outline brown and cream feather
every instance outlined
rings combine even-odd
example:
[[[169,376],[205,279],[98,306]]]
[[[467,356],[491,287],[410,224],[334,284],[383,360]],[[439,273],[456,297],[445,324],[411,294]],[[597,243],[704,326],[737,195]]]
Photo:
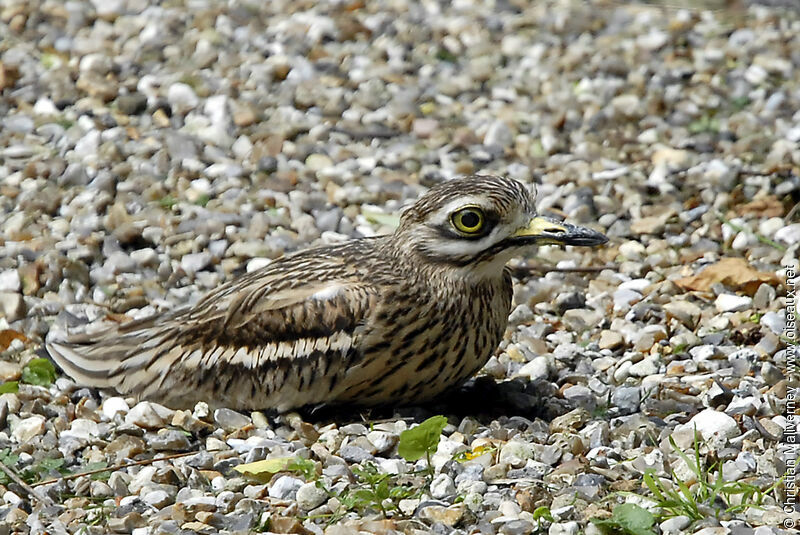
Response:
[[[108,388],[175,407],[190,407],[199,401],[235,408],[273,408],[281,411],[300,406],[327,403],[351,403],[361,405],[402,404],[423,402],[467,380],[487,362],[502,338],[511,304],[512,282],[504,263],[515,253],[534,242],[511,236],[534,217],[533,199],[519,182],[496,177],[470,177],[434,187],[402,215],[400,227],[391,235],[308,249],[285,257],[217,288],[191,307],[124,324],[99,334],[74,336],[64,342],[50,341],[46,349],[63,370],[80,384]],[[486,230],[472,237],[450,229],[452,214],[465,206],[480,208]]]

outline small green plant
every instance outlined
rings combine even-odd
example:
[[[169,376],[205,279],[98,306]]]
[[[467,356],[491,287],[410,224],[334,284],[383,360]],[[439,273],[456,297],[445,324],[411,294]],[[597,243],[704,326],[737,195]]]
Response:
[[[362,514],[367,511],[380,512],[384,517],[400,515],[399,504],[401,500],[417,498],[431,483],[433,476],[433,467],[431,459],[437,448],[444,428],[447,424],[447,417],[437,415],[426,420],[417,426],[403,431],[400,435],[398,445],[398,454],[410,463],[425,457],[427,462],[426,470],[416,473],[425,475],[426,479],[424,484],[416,484],[411,480],[401,482],[400,477],[380,472],[377,466],[372,463],[365,463],[360,467],[353,467],[352,471],[357,481],[356,485],[337,496],[342,505],[341,509],[331,517],[330,521],[334,522],[350,511],[356,511]]]
[[[56,372],[53,363],[47,359],[43,358],[37,358],[29,361],[22,371],[21,380],[24,383],[41,386],[49,386],[56,380]]]
[[[537,532],[543,530],[542,521],[546,521],[552,523],[555,521],[553,516],[548,506],[540,506],[535,509],[532,514],[533,518],[537,523]]]
[[[660,516],[666,518],[677,516],[685,516],[695,521],[704,519],[711,515],[718,518],[724,513],[738,513],[754,507],[760,507],[765,497],[774,491],[782,481],[783,477],[765,490],[749,483],[737,481],[724,481],[722,460],[708,466],[701,460],[699,434],[695,432],[692,458],[677,447],[673,438],[669,437],[671,447],[681,458],[695,477],[696,481],[691,487],[672,472],[672,486],[657,477],[651,469],[643,475],[644,482],[654,497],[655,502],[661,511]],[[736,495],[741,498],[735,500]]]
[[[380,512],[384,517],[388,517],[391,513],[398,513],[400,500],[417,497],[422,490],[410,484],[399,484],[396,477],[379,471],[377,466],[368,462],[359,467],[353,467],[352,471],[359,483],[354,488],[344,492],[338,496],[344,511],[356,511],[362,514],[370,510]]]
[[[107,526],[108,521],[111,517],[113,511],[112,507],[107,506],[102,503],[94,503],[86,506],[85,508],[87,512],[86,522],[87,526]],[[88,529],[83,532],[88,533]]]
[[[31,484],[40,481],[49,474],[54,471],[63,475],[70,472],[64,466],[65,462],[65,458],[45,458],[23,469],[19,474],[20,478],[27,483]],[[19,455],[13,454],[9,448],[0,451],[0,462],[11,468],[15,468],[20,459]],[[4,471],[0,471],[0,484],[7,485],[11,483],[10,479]]]
[[[5,465],[13,468],[19,460],[19,456],[11,453],[10,447],[0,451],[0,461]],[[7,485],[12,482],[5,472],[0,470],[0,484]]]
[[[437,449],[441,436],[442,431],[447,424],[447,418],[440,415],[429,418],[417,426],[406,430],[401,433],[399,438],[398,449],[399,455],[409,462],[413,462],[425,456],[429,467],[431,466],[431,456]]]
[[[160,206],[165,209],[171,210],[174,205],[179,201],[171,195],[167,195],[158,200]]]
[[[20,381],[10,381],[0,384],[0,394],[18,392],[20,382],[33,385],[42,386],[49,386],[56,380],[56,373],[54,365],[48,359],[40,358],[36,358],[28,362],[22,370]]]
[[[741,96],[735,98],[731,100],[731,105],[736,111],[740,111],[747,107],[751,102],[750,98],[746,96]]]
[[[748,321],[754,323],[758,324],[760,321],[763,314],[757,312],[752,314],[751,315],[748,319]]]
[[[88,463],[80,469],[80,471],[91,472],[102,469],[108,467],[108,463],[101,461],[94,462]],[[90,474],[90,479],[98,481],[104,481],[108,480],[111,474],[111,471],[104,471]]]
[[[210,196],[207,194],[201,194],[194,202],[194,204],[199,206],[204,207],[207,205],[210,200]]]
[[[597,526],[600,530],[609,535],[656,535],[653,527],[655,523],[655,517],[647,510],[637,505],[626,503],[615,507],[610,518],[606,519],[592,518],[591,522]]]
[[[351,468],[356,483],[343,491],[338,493],[326,488],[319,476],[315,461],[296,457],[273,458],[235,466],[235,470],[247,476],[266,483],[278,472],[293,472],[309,482],[313,482],[330,496],[337,498],[341,506],[333,513],[322,515],[332,524],[343,518],[345,514],[353,511],[363,514],[369,511],[378,513],[385,517],[396,516],[401,513],[399,506],[401,500],[417,498],[429,486],[433,476],[431,457],[436,450],[447,420],[444,416],[433,416],[415,427],[402,432],[398,444],[398,453],[410,463],[425,457],[427,461],[427,468],[415,474],[400,476],[384,473],[373,463],[366,462]],[[415,478],[416,475],[426,475],[425,483],[420,483],[420,478]]]
[[[716,215],[717,219],[737,232],[746,232],[753,235],[758,241],[775,249],[781,252],[785,252],[788,248],[762,235],[742,226],[732,222],[719,212],[714,215]]]
[[[457,62],[458,59],[456,55],[447,50],[441,47],[436,54],[436,58],[442,61],[453,63]]]
[[[705,114],[699,119],[689,124],[688,129],[691,134],[698,134],[707,132],[712,133],[718,133],[720,128],[719,121],[709,114]]]

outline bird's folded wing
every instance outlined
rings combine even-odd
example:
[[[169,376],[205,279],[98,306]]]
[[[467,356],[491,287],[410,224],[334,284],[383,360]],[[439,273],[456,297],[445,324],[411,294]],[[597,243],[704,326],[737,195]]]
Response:
[[[302,277],[287,277],[285,271],[303,268],[305,264],[272,265],[224,285],[209,294],[194,307],[128,323],[93,337],[81,336],[63,343],[53,342],[47,345],[50,356],[80,384],[103,387],[113,386],[122,391],[157,397],[160,391],[192,380],[191,374],[201,377],[209,371],[222,374],[234,369],[268,375],[274,369],[296,365],[300,368],[306,360],[331,352],[343,355],[351,350],[369,311],[374,309],[377,297],[375,288],[365,283],[363,275],[337,258],[325,258],[308,265]]]

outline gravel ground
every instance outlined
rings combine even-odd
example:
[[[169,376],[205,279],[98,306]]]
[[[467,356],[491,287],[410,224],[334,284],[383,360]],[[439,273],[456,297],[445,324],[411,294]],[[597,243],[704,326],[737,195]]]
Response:
[[[796,516],[783,513],[784,488],[768,492],[760,506],[725,512],[720,500],[699,506],[701,521],[657,507],[642,477],[649,472],[666,486],[685,481],[695,496],[704,488],[690,462],[697,453],[704,470],[721,462],[728,486],[768,489],[787,468],[777,446],[787,424],[786,393],[798,380],[788,376],[786,266],[796,266],[800,244],[800,16],[797,9],[748,5],[710,11],[609,2],[422,1],[349,2],[176,0],[151,6],[145,0],[3,0],[0,14],[0,381],[19,381],[18,392],[0,394],[0,459],[31,483],[58,480],[32,488],[1,480],[0,533],[245,533],[252,531],[342,534],[358,532],[597,535],[592,518],[606,518],[627,501],[659,514],[651,533],[781,534]],[[196,300],[223,281],[301,247],[390,231],[398,210],[434,183],[469,172],[502,174],[536,184],[540,209],[607,231],[612,241],[600,250],[541,248],[536,257],[518,261],[514,312],[502,346],[477,378],[451,399],[426,407],[369,413],[287,414],[180,411],[79,387],[62,375],[51,385],[28,363],[47,334],[107,317],[121,321]],[[399,433],[434,413],[449,417],[428,476],[426,460],[408,462],[396,452]],[[266,481],[250,481],[233,468],[241,463],[284,457],[309,460]],[[404,496],[373,507],[355,505],[351,498],[380,476]],[[107,467],[105,473],[58,479],[60,475]]]

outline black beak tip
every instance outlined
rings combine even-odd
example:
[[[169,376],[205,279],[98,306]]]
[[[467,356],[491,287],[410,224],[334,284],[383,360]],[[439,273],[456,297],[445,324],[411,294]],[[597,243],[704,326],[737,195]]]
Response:
[[[595,230],[583,227],[575,227],[568,229],[567,234],[562,238],[565,245],[586,246],[599,246],[608,242],[609,238],[604,234]]]

